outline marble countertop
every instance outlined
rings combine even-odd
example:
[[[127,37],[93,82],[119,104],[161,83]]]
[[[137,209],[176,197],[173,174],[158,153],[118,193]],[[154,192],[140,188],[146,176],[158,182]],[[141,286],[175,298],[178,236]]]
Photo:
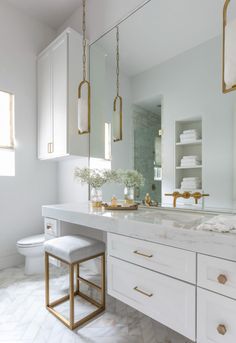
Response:
[[[107,211],[100,209],[92,209],[89,203],[75,203],[73,204],[65,204],[42,206],[42,214],[44,217],[53,218],[61,221],[80,225],[107,232],[115,233],[156,243],[164,244],[175,247],[236,261],[236,234],[230,233],[221,233],[195,230],[198,225],[216,216],[214,213],[197,212],[174,210],[139,208],[139,211]]]

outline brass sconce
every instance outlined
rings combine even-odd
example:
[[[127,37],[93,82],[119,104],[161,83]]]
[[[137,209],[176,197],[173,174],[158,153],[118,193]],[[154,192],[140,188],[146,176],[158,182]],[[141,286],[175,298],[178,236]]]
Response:
[[[227,93],[236,90],[236,51],[235,47],[236,25],[236,19],[228,22],[230,0],[225,0],[223,11],[223,70],[222,87],[223,93]]]
[[[79,85],[78,90],[78,132],[80,135],[90,133],[91,101],[91,88],[90,83],[86,78],[86,59],[87,61],[86,50],[87,45],[86,38],[86,0],[83,0],[83,79]],[[84,90],[84,95],[83,93]]]
[[[119,76],[120,78],[119,67],[119,56],[120,58],[119,51],[119,28],[117,25],[116,32],[117,51],[116,54],[116,71],[117,81],[116,79],[117,94],[114,100],[113,105],[113,141],[116,142],[121,141],[123,135],[122,131],[123,122],[122,124],[123,110],[123,102],[122,98],[119,93],[120,93]]]

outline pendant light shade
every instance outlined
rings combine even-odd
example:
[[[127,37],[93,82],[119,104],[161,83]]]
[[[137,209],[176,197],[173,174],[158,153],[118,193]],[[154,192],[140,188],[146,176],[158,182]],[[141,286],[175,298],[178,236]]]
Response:
[[[80,83],[78,90],[78,128],[79,134],[83,134],[91,132],[90,131],[90,100],[91,96],[90,83],[85,80]]]
[[[119,93],[119,65],[119,27],[117,27],[116,34],[116,44],[117,42],[116,51],[116,82],[117,94],[114,100],[113,105],[113,118],[112,122],[113,140],[115,142],[121,141],[123,135],[122,130],[123,132],[122,126],[123,106],[123,102],[122,98]]]
[[[83,134],[90,133],[90,114],[91,92],[90,83],[87,79],[86,70],[86,63],[87,59],[86,52],[87,45],[86,38],[86,0],[83,0],[83,79],[80,83],[78,89],[78,132],[79,134]]]

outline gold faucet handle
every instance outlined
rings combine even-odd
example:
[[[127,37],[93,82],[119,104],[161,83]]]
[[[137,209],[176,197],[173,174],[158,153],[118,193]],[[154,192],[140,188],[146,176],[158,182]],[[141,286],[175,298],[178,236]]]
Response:
[[[180,193],[176,191],[177,192],[169,193],[165,193],[165,196],[171,196],[175,197],[180,195]]]

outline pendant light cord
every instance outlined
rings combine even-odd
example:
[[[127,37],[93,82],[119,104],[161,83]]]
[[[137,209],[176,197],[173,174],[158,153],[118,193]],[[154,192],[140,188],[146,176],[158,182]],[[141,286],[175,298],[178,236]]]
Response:
[[[120,86],[119,81],[119,75],[120,71],[119,66],[120,61],[119,44],[119,28],[117,25],[116,36],[117,47],[116,58],[116,70],[117,82],[116,87],[117,85],[117,96],[119,96],[119,90]]]
[[[83,79],[85,82],[86,78],[86,49],[87,45],[86,38],[86,0],[83,0],[83,21],[82,25],[83,39]]]

